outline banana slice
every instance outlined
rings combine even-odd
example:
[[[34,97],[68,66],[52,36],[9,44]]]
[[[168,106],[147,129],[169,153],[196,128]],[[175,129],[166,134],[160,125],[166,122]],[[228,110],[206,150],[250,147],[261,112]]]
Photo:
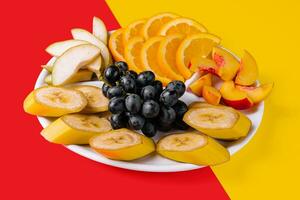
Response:
[[[53,117],[58,117],[66,114],[78,112],[82,110],[87,104],[87,100],[82,92],[76,90],[63,88],[61,87],[46,86],[46,87],[39,88],[33,91],[28,95],[24,101],[23,105],[25,112],[33,115]]]
[[[87,81],[91,80],[93,75],[93,72],[92,72],[88,70],[79,70],[77,73],[72,76],[69,80],[65,82],[65,84],[69,84],[78,82]],[[52,85],[52,74],[48,74],[50,75],[47,75],[44,81],[49,85]]]
[[[109,101],[103,94],[100,88],[99,88],[95,86],[83,85],[79,85],[77,86],[73,86],[72,88],[80,91],[84,94],[87,99],[88,102],[86,107],[80,112],[84,113],[95,113],[99,112],[108,111],[108,105]]]
[[[230,155],[226,148],[210,137],[195,131],[189,132],[177,134],[173,134],[162,138],[157,145],[157,152],[161,155],[165,157],[176,161],[194,164],[199,165],[215,165],[223,163],[230,159]]]
[[[41,132],[41,135],[48,141],[53,143],[69,145],[67,144],[88,144],[91,137],[96,135],[102,133],[109,131],[112,129],[109,121],[105,118],[101,118],[97,116],[93,115],[69,114],[70,115],[65,115],[61,117],[52,123]]]
[[[220,105],[216,106],[204,103],[199,103],[188,106],[190,109],[186,112],[182,120],[189,125],[197,130],[202,132],[212,137],[219,139],[226,139],[228,140],[237,139],[241,137],[245,137],[248,133],[251,127],[251,122],[245,115],[240,112],[233,109],[233,108]]]
[[[155,149],[155,145],[152,139],[145,137],[145,136],[130,130],[124,128],[122,129],[114,130],[109,132],[92,137],[90,141],[90,146],[96,151],[106,157],[111,159],[120,160],[132,160],[140,158],[145,156],[156,150]]]

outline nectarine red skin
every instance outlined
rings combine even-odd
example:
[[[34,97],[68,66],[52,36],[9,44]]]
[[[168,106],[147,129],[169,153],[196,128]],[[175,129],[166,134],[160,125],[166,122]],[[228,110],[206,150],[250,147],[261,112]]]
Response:
[[[253,103],[248,100],[250,99],[246,98],[241,100],[236,100],[232,101],[232,100],[223,99],[223,101],[225,104],[238,110],[243,110],[251,108],[253,105]]]

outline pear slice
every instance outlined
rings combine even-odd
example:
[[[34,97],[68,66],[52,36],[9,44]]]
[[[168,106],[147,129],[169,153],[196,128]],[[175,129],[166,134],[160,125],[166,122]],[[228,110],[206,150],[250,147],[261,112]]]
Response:
[[[84,94],[87,99],[88,102],[86,107],[80,112],[84,113],[96,113],[101,112],[108,111],[108,105],[109,101],[103,94],[100,88],[96,87],[97,86],[83,85],[79,85],[75,86],[72,86],[72,88],[80,91]]]
[[[98,47],[100,50],[102,57],[103,57],[104,65],[107,66],[110,64],[111,64],[112,60],[111,56],[107,47],[104,43],[95,36],[89,32],[83,29],[76,28],[71,30],[71,33],[74,39],[79,40],[81,40],[86,41]]]
[[[88,81],[92,79],[93,74],[94,73],[88,70],[80,70],[72,76],[66,83],[67,84],[75,83],[77,82]],[[50,75],[47,75],[44,81],[46,83],[49,85],[52,85],[52,74],[48,74]]]
[[[94,16],[93,19],[93,35],[95,36],[105,44],[107,45],[107,30],[105,25],[103,21],[99,18]]]
[[[96,57],[100,55],[100,49],[97,47],[93,45],[89,44],[84,44],[82,45],[76,46],[69,49],[56,60],[53,67],[52,77],[52,81],[53,85],[62,85],[67,84],[70,79],[77,73],[80,68],[86,65],[96,58]]]
[[[109,121],[105,118],[101,118],[95,115],[70,114],[69,115],[65,115],[56,120],[44,129],[41,134],[46,140],[53,143],[69,145],[70,144],[88,144],[91,137],[96,135],[102,133],[109,131],[112,129]]]
[[[92,72],[93,72],[99,77],[101,74],[102,68],[101,70],[102,66],[102,58],[103,57],[99,56],[90,63],[86,65],[86,68]]]
[[[57,56],[57,57],[61,56],[64,52],[73,47],[84,44],[88,44],[88,42],[87,41],[79,40],[66,40],[64,41],[56,42],[48,46],[45,50],[48,53],[53,56]]]
[[[140,158],[145,156],[155,151],[155,145],[152,139],[148,138],[145,136],[125,128],[121,128],[123,129],[114,130],[95,136],[91,138],[89,143],[92,148],[97,152],[108,158],[116,160],[132,160]]]
[[[49,117],[58,117],[66,114],[78,112],[84,109],[87,104],[87,100],[83,93],[77,90],[64,88],[62,87],[45,86],[37,89],[31,92],[25,99],[23,105],[25,112],[34,115]]]
[[[157,145],[157,152],[161,155],[165,157],[176,161],[194,164],[199,165],[215,165],[223,163],[230,159],[230,155],[226,148],[224,147],[211,137],[207,136],[196,131],[191,131],[193,132],[188,132],[176,134],[169,135],[160,139]]]

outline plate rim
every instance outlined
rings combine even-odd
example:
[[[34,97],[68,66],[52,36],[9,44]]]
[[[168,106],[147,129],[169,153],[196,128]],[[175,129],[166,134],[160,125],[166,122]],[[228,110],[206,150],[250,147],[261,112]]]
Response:
[[[152,172],[176,172],[193,170],[202,168],[208,166],[202,166],[186,163],[176,162],[176,164],[162,165],[154,166],[156,165],[151,165],[122,161],[112,160],[98,154],[92,154],[85,149],[78,145],[62,145],[65,147],[75,153],[79,155],[97,162],[115,167],[131,170],[137,171]],[[256,109],[261,112],[261,116],[253,133],[247,135],[243,140],[237,141],[237,144],[233,145],[229,147],[226,147],[229,152],[231,157],[236,153],[244,148],[254,136],[256,134],[264,115],[264,101],[256,105]],[[44,78],[50,73],[46,69],[42,69],[35,83],[34,89],[48,85],[44,83]],[[44,129],[45,126],[45,121],[46,117],[36,116],[39,122]],[[56,57],[52,57],[46,64],[49,65],[55,61]],[[230,53],[235,57],[239,59],[238,57],[226,48],[221,47]],[[92,81],[86,81],[85,84]]]

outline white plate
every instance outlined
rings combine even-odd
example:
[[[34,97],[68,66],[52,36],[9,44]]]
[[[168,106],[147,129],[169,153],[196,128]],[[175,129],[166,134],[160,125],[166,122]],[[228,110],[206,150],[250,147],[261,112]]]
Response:
[[[117,167],[122,168],[139,171],[156,172],[169,172],[186,171],[201,168],[205,166],[200,166],[172,161],[155,154],[150,155],[144,158],[129,162],[112,160],[108,159],[97,153],[92,150],[89,146],[75,145],[66,145],[66,148],[78,154],[95,161],[105,164]],[[231,156],[242,148],[249,142],[256,132],[261,122],[263,116],[264,108],[264,104],[263,102],[251,109],[242,112],[247,115],[252,122],[252,127],[247,137],[238,140],[233,142],[222,142],[227,148]],[[181,99],[182,100],[189,104],[192,102],[202,100],[202,99],[190,93],[186,92]],[[45,85],[44,80],[48,73],[44,68],[38,78],[35,85],[35,89]],[[44,117],[37,117],[43,128],[49,125],[53,119]],[[91,81],[89,82],[77,83],[83,85],[92,85],[100,87],[102,86],[102,82],[96,81]],[[54,62],[55,58],[53,58],[47,63],[50,65]],[[161,135],[160,133],[153,139],[157,141],[157,140]],[[187,81],[186,83],[187,85],[192,81]]]

